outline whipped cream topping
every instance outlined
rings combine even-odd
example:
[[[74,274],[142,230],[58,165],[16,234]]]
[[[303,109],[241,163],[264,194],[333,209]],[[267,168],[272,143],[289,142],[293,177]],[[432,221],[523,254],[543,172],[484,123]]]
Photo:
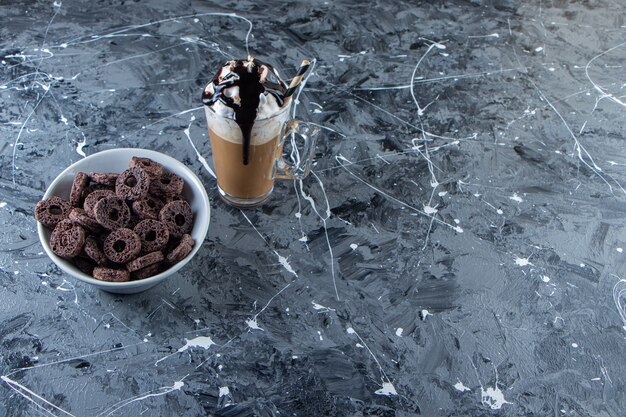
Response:
[[[282,112],[285,103],[284,96],[287,87],[273,67],[249,56],[247,60],[233,60],[228,62],[220,68],[213,80],[205,88],[202,99],[204,104],[217,114],[225,118],[234,120],[240,129],[243,145],[243,164],[248,165],[249,148],[255,122],[270,118]]]

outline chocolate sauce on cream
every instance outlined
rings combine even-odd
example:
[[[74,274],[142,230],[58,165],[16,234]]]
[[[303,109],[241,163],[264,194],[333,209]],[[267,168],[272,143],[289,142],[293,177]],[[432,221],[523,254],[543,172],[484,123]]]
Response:
[[[267,95],[271,94],[275,99],[277,104],[282,107],[284,103],[284,94],[287,88],[286,84],[279,78],[273,67],[249,56],[248,60],[235,60],[227,62],[218,72],[212,81],[212,90],[208,87],[204,91],[202,99],[204,105],[213,106],[218,100],[234,111],[235,121],[241,130],[243,141],[243,164],[248,165],[252,128],[256,120],[261,94]],[[231,87],[239,87],[239,94],[228,96],[226,90]]]

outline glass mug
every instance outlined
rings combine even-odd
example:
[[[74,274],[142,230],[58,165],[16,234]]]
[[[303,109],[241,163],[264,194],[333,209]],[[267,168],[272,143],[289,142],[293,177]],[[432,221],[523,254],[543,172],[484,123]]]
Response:
[[[316,138],[320,130],[314,125],[295,119],[289,119],[290,100],[279,112],[268,118],[256,119],[252,128],[249,149],[248,165],[243,163],[243,138],[240,127],[233,118],[228,118],[218,114],[209,106],[204,105],[210,139],[215,173],[220,196],[228,204],[242,208],[258,206],[266,201],[272,193],[276,179],[303,179],[309,174],[314,154]],[[287,162],[283,157],[283,147],[286,140],[290,140],[292,146],[290,158],[294,163]],[[302,138],[303,143],[300,150],[297,146],[297,138]]]

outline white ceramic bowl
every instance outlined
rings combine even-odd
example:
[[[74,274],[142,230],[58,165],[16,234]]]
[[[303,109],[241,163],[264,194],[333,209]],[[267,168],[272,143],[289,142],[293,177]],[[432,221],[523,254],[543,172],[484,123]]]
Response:
[[[197,176],[181,162],[167,155],[151,150],[131,148],[124,148],[99,152],[89,156],[73,164],[64,170],[51,184],[44,195],[44,199],[55,195],[68,200],[74,176],[78,172],[114,172],[119,173],[125,170],[133,156],[149,158],[163,165],[166,170],[183,178],[185,183],[182,193],[191,206],[194,216],[194,225],[191,234],[195,242],[192,252],[184,259],[160,274],[145,279],[125,282],[107,282],[98,280],[82,272],[68,261],[54,254],[49,244],[51,230],[38,223],[37,227],[39,238],[46,253],[63,271],[76,278],[108,292],[126,294],[137,293],[148,289],[176,273],[195,255],[201,246],[207,233],[210,221],[210,204],[205,188]]]

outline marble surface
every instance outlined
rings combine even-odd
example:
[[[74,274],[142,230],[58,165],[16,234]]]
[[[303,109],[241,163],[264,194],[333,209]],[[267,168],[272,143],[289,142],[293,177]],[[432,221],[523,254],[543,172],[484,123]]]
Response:
[[[626,212],[624,130],[626,110],[626,7],[621,0],[569,1],[317,1],[296,2],[132,1],[1,1],[0,6],[0,358],[0,415],[15,416],[203,416],[623,416],[626,411],[626,269]],[[181,159],[202,178],[212,199],[211,229],[197,256],[174,278],[140,295],[122,296],[101,292],[62,273],[44,254],[36,234],[33,206],[56,175],[71,162],[101,150],[128,146],[154,149]],[[296,116],[324,127],[312,175],[304,181],[279,183],[271,201],[262,208],[241,212],[218,201],[214,180],[199,158],[212,162],[200,100],[202,88],[223,60],[247,55],[246,38],[250,53],[276,66],[285,78],[292,76],[303,58],[317,60],[295,110]]]

